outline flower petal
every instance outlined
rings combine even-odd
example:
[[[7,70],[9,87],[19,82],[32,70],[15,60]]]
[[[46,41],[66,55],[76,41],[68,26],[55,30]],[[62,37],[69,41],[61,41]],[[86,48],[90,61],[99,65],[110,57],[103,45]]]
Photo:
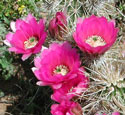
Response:
[[[24,61],[30,57],[32,53],[28,53],[30,54],[23,54],[22,59]]]
[[[13,32],[16,32],[16,24],[13,20],[10,24],[10,26]]]

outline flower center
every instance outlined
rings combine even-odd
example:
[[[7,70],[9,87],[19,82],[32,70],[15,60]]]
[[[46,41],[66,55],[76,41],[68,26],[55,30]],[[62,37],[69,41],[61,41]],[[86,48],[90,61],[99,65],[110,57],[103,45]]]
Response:
[[[25,49],[29,49],[34,47],[34,45],[35,47],[38,42],[37,38],[36,37],[33,37],[29,38],[26,42],[25,40],[24,45]]]
[[[63,65],[59,65],[58,67],[57,65],[53,72],[55,74],[60,74],[64,76],[69,72],[69,70],[67,66]]]
[[[107,43],[103,40],[105,39],[103,39],[99,36],[92,36],[86,39],[88,40],[84,41],[89,44],[89,45],[93,47],[103,46]]]

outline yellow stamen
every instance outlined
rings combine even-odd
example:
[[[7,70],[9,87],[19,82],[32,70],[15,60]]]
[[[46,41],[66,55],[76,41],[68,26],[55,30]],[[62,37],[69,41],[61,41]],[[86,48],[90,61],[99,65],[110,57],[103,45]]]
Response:
[[[26,42],[25,40],[24,45],[25,49],[29,49],[35,47],[38,42],[37,38],[33,37],[29,38]]]
[[[60,74],[64,76],[65,75],[69,72],[69,70],[67,66],[63,65],[59,65],[58,67],[57,65],[53,72],[55,74]]]
[[[99,36],[92,36],[88,38],[87,38],[85,42],[89,44],[89,45],[93,47],[104,46],[106,43],[103,38],[102,38]]]

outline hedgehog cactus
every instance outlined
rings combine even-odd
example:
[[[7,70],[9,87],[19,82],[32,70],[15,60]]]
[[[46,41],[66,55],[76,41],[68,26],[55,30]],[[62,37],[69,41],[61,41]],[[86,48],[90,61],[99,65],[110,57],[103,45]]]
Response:
[[[116,18],[120,15],[124,16],[115,6],[115,0],[113,1],[105,0],[107,1],[99,0],[45,0],[41,0],[36,4],[38,5],[39,17],[43,17],[47,20],[46,25],[49,30],[51,36],[48,35],[47,42],[47,47],[52,42],[72,41],[73,45],[72,46],[66,42],[61,44],[55,43],[51,44],[49,48],[41,52],[40,57],[35,58],[35,69],[33,71],[39,81],[38,80],[37,85],[42,86],[50,85],[53,90],[53,95],[52,93],[51,98],[60,104],[53,104],[50,111],[54,115],[82,115],[82,109],[85,115],[107,115],[105,114],[114,115],[125,114],[125,50],[125,40],[122,36],[122,31],[121,29],[117,38],[118,29],[115,24],[112,20]],[[39,42],[39,38],[44,40],[40,44],[39,52],[46,36],[46,32],[44,32],[44,24],[42,20],[43,29],[39,30],[39,24],[38,27],[37,39],[35,37],[36,34],[31,35],[28,39],[23,42],[24,50],[31,50],[30,55],[36,53],[32,48],[35,49]],[[99,55],[98,59],[92,58],[85,55],[86,53],[92,55],[98,54]],[[12,22],[12,30],[16,31],[14,27],[14,23]],[[12,34],[8,36],[6,38],[12,38]],[[14,45],[10,42],[12,46],[17,45],[14,41]],[[82,71],[84,71],[84,74],[78,74]],[[78,97],[73,98],[75,93]],[[84,61],[88,62],[86,67]],[[80,52],[80,56],[79,54],[76,49]],[[14,38],[17,40],[18,36]],[[37,28],[37,27],[33,25],[34,28]],[[67,35],[63,35],[64,32]],[[90,82],[88,87],[88,81]],[[39,31],[43,33],[40,34]],[[51,38],[55,37],[56,39]],[[87,59],[91,58],[91,60]],[[68,101],[65,100],[68,99]]]
[[[90,63],[90,64],[91,65],[87,65],[86,69],[89,70],[90,84],[89,88],[80,96],[80,100],[82,100],[81,103],[83,106],[84,113],[87,115],[93,114],[98,114],[98,111],[101,111],[103,113],[108,113],[112,114],[115,110],[120,110],[121,114],[125,112],[124,102],[125,104],[125,89],[124,91],[125,85],[125,74],[124,63],[122,63],[124,59],[124,48],[121,52],[120,47],[121,46],[119,43],[122,43],[119,38],[116,39],[116,35],[118,30],[116,29],[114,24],[112,31],[112,33],[115,32],[115,37],[113,38],[114,40],[110,46],[111,47],[110,49],[106,47],[106,49],[104,49],[105,54],[101,56],[98,60],[94,60],[92,64],[87,59],[87,63]],[[93,14],[97,16],[104,16],[107,20],[108,18],[107,22],[109,25],[109,21],[113,26],[113,22],[110,20],[115,18],[119,14],[114,6],[115,6],[115,2],[113,1],[107,1],[95,0],[97,1],[91,0],[62,0],[53,0],[55,1],[50,1],[46,2],[46,1],[42,2],[41,7],[44,12],[45,12],[47,20],[50,20],[46,23],[49,24],[49,21],[55,16],[56,12],[61,12],[59,11],[65,12],[67,19],[67,27],[69,31],[68,31],[66,40],[70,40],[69,39],[73,42],[74,42],[72,37],[71,37],[76,28],[76,22],[80,16],[84,19],[86,18],[84,17],[88,17]],[[106,26],[104,33],[111,35],[109,31]],[[85,57],[86,58],[82,57],[80,58],[84,60],[88,58],[90,58],[89,57],[85,55]],[[81,34],[80,32],[80,37],[84,37]],[[92,36],[91,39],[95,39]],[[54,41],[54,38],[50,40]],[[89,43],[89,40],[85,42]],[[104,43],[100,45],[105,45],[105,43]],[[97,28],[100,29],[100,26]],[[117,41],[118,39],[120,41],[118,42]],[[98,51],[95,53],[99,53]],[[102,104],[100,107],[100,103]],[[98,107],[97,111],[96,107]],[[111,40],[111,38],[108,39]],[[115,44],[114,42],[116,40]],[[92,49],[89,50],[92,51]],[[114,44],[113,46],[111,45]]]

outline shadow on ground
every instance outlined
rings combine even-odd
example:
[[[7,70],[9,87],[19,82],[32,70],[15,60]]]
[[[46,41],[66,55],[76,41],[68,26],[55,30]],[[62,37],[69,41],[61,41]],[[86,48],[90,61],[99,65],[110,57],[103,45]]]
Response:
[[[23,62],[19,58],[14,61],[14,63],[15,61],[18,67],[18,70],[15,76],[12,76],[11,79],[10,79],[6,81],[2,79],[0,79],[0,88],[4,93],[4,94],[0,99],[0,110],[2,110],[0,114],[0,115],[5,113],[9,115],[11,114],[14,115],[50,115],[50,107],[53,103],[53,102],[50,98],[52,91],[50,87],[40,87],[36,85],[36,82],[37,80],[34,75],[30,68],[33,67],[33,63],[30,62],[30,60]]]

